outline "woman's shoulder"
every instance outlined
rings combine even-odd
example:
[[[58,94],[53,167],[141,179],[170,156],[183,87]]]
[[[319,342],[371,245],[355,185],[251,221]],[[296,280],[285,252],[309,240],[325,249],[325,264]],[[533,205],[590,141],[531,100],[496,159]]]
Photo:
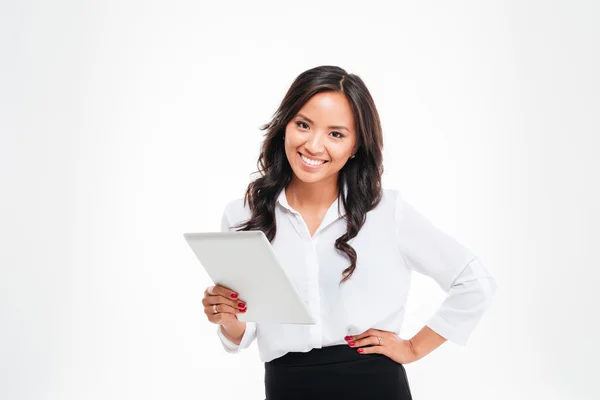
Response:
[[[385,187],[387,188],[382,188],[382,194],[381,203],[388,205],[392,208],[396,207],[398,203],[402,198],[402,194],[399,189],[395,188]]]
[[[395,217],[401,216],[411,212],[415,210],[413,205],[405,198],[403,191],[397,188],[384,188],[383,191],[382,201],[385,201],[393,210]]]
[[[224,214],[231,223],[236,223],[250,219],[252,215],[252,213],[247,202],[245,205],[244,197],[240,197],[229,200],[225,205],[224,210]],[[387,188],[382,188],[382,197],[380,202],[376,208],[379,209],[395,210],[403,201],[402,193],[399,189],[386,187]]]
[[[401,194],[400,190],[396,188],[384,187],[382,190],[383,197],[385,197],[389,199],[397,199]]]
[[[404,196],[402,190],[392,187],[386,187],[382,189],[382,197],[379,203],[375,209],[385,214],[388,218],[396,219],[400,216],[406,212],[407,207],[410,208],[410,206],[406,201]]]

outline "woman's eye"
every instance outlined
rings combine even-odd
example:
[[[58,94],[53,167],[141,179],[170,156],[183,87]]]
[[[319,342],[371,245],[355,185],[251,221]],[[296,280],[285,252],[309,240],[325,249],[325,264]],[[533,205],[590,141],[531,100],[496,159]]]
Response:
[[[299,121],[295,123],[297,126],[303,129],[309,129],[309,127],[305,122]],[[345,136],[339,132],[335,131],[333,131],[332,134],[337,138],[342,138]],[[339,136],[336,136],[337,135]]]

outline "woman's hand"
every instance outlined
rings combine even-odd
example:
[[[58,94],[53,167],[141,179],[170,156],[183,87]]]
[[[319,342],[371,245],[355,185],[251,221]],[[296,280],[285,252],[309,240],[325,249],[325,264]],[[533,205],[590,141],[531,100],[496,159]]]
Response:
[[[399,338],[396,334],[392,332],[373,329],[369,329],[361,334],[354,336],[346,336],[345,338],[350,347],[357,348],[358,353],[365,354],[379,353],[384,355],[400,364],[408,364],[419,359],[410,341]],[[381,337],[381,344],[378,338]]]
[[[211,286],[206,289],[202,301],[204,307],[204,311],[209,321],[213,323],[225,326],[232,323],[238,322],[237,314],[242,313],[246,311],[246,303],[238,299],[238,294],[222,286],[216,286]]]

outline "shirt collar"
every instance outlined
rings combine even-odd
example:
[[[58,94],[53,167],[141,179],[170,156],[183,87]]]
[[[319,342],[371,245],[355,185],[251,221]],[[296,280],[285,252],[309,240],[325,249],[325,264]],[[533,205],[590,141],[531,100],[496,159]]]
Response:
[[[346,211],[342,201],[341,202],[339,196],[330,207],[327,211],[322,224],[323,228],[328,224],[334,220],[343,217],[346,213]],[[288,203],[284,188],[280,192],[277,198],[277,202],[283,207],[287,209],[293,213],[298,213]],[[343,194],[345,199],[347,198],[348,190],[348,185],[344,182]],[[339,211],[337,210],[339,205]]]

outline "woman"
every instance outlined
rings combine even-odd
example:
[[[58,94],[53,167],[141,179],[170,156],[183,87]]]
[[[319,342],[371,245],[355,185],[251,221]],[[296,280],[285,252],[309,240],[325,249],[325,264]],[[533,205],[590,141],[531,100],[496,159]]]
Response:
[[[237,320],[237,314],[245,312],[244,296],[221,286],[207,287],[203,303],[208,320],[218,325],[218,335],[226,351],[234,353],[248,347],[256,337],[265,370],[265,391],[267,400],[292,399],[412,399],[404,365],[420,359],[448,340],[463,345],[486,309],[497,285],[476,256],[458,242],[435,227],[393,189],[382,189],[382,129],[374,102],[362,79],[338,67],[321,66],[305,71],[296,78],[270,122],[262,127],[266,132],[258,162],[261,176],[250,183],[244,196],[227,204],[222,218],[222,230],[262,230],[269,239],[278,258],[317,320],[316,325],[246,323]],[[410,339],[399,338],[412,270],[429,275],[448,293],[446,299],[424,328]]]

